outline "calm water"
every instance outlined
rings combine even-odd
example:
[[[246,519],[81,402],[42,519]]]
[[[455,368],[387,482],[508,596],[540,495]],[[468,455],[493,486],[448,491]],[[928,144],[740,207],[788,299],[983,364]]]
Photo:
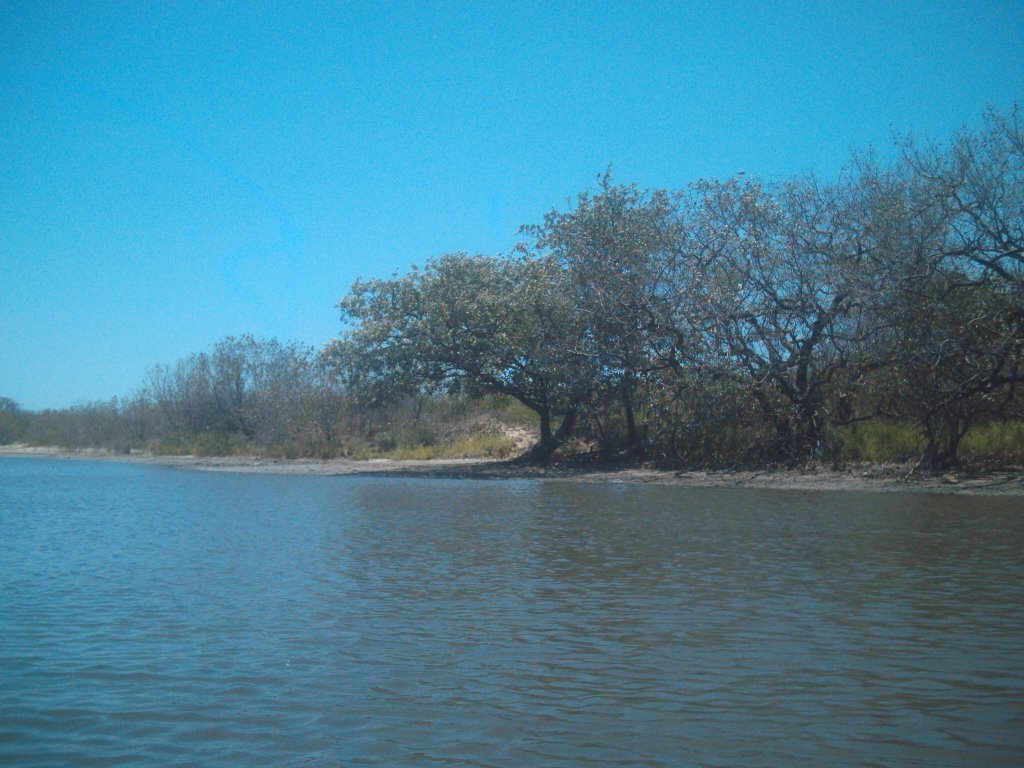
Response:
[[[247,476],[179,472],[145,466],[0,458],[0,764],[69,766],[133,764],[227,766],[444,765],[467,766],[1019,766],[1024,763],[1024,506],[1019,499],[796,493],[555,483]]]

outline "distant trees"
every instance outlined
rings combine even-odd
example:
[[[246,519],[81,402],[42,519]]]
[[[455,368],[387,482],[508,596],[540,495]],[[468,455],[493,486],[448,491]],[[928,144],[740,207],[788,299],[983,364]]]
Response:
[[[171,364],[154,366],[140,388],[127,398],[32,413],[21,411],[12,400],[0,399],[0,444],[17,441],[74,448],[102,448],[119,452],[140,449],[218,455],[242,452],[275,455],[329,456],[346,450],[345,435],[351,432],[348,402],[335,374],[320,353],[305,345],[249,336],[224,338],[209,351],[192,354]]]
[[[0,445],[21,442],[26,438],[28,424],[28,416],[12,398],[6,397],[0,397]]]
[[[247,336],[229,337],[216,344],[210,352],[197,353],[168,366],[156,366],[150,372],[142,395],[154,408],[165,432],[191,440],[203,437],[218,440],[227,447],[232,443],[269,450],[293,443],[311,445],[333,439],[335,422],[339,419],[342,396],[324,363],[312,348]]]

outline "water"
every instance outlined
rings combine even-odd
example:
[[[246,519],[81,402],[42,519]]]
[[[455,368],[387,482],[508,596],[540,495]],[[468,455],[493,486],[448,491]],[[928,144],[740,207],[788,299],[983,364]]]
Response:
[[[0,764],[16,766],[160,765],[271,766],[407,765],[504,766],[1019,766],[1024,763],[1024,507],[1020,499],[696,489],[522,481],[506,482],[346,477],[317,478],[190,473],[136,465],[0,458]]]

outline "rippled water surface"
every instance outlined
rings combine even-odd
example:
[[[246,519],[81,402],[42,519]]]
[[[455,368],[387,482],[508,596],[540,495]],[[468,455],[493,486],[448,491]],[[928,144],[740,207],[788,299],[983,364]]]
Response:
[[[190,473],[137,465],[0,458],[0,765],[456,766],[1019,766],[1024,764],[1024,509],[1020,499],[751,491],[557,483],[339,477],[317,478]]]

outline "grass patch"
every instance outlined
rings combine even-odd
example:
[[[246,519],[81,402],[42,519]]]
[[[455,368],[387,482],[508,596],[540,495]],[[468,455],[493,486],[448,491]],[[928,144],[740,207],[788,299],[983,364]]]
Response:
[[[899,424],[880,421],[871,421],[835,428],[833,435],[840,448],[841,458],[846,461],[884,462],[901,462],[918,458],[924,450],[926,441],[920,429],[910,424]],[[961,460],[967,462],[1000,461],[1012,463],[1024,463],[1024,421],[1016,420],[985,423],[971,427],[961,442],[958,454]]]
[[[377,457],[401,460],[455,459],[464,458],[484,458],[503,459],[512,456],[516,450],[515,441],[496,435],[475,435],[450,442],[397,448],[372,454],[366,454],[366,458]]]
[[[1024,463],[1024,421],[1007,421],[1003,422],[993,422],[977,426],[969,430],[961,442],[960,451],[961,458],[968,461],[999,460],[1014,463]]]
[[[925,446],[925,440],[919,429],[910,424],[898,424],[879,421],[870,421],[835,428],[834,432],[835,442],[840,446],[840,454],[843,460],[857,462],[903,462],[920,456]]]

